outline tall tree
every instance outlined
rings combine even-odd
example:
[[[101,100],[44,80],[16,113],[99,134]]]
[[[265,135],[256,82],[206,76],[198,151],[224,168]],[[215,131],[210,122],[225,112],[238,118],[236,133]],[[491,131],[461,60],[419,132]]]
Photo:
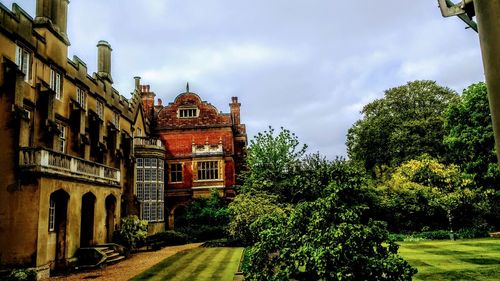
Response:
[[[268,131],[258,133],[250,143],[247,152],[246,160],[247,172],[243,174],[244,182],[243,191],[248,192],[253,190],[266,192],[279,195],[283,201],[292,201],[297,173],[300,168],[301,160],[305,153],[307,146],[301,145],[296,135],[283,127],[277,135],[271,126],[270,126]]]
[[[378,168],[385,166],[396,166],[407,160],[415,158],[425,153],[441,159],[445,152],[445,147],[442,141],[445,134],[443,127],[443,113],[451,102],[457,99],[457,94],[449,88],[443,87],[432,81],[423,80],[410,82],[405,85],[385,90],[384,97],[365,105],[362,111],[363,118],[355,123],[349,130],[347,136],[347,149],[349,158],[362,162],[367,169],[374,171]]]
[[[482,83],[477,83],[469,86],[458,100],[450,105],[448,109],[444,114],[446,135],[443,141],[449,149],[449,154],[448,161],[460,165],[463,171],[471,176],[477,186],[499,189],[500,177],[495,150],[494,136],[490,111],[489,109],[486,84]]]

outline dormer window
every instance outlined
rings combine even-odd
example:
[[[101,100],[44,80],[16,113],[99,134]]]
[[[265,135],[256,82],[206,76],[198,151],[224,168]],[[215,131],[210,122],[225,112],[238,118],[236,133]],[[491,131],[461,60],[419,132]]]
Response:
[[[181,118],[191,118],[198,117],[199,112],[197,107],[191,107],[189,108],[179,108],[178,111],[178,117]]]

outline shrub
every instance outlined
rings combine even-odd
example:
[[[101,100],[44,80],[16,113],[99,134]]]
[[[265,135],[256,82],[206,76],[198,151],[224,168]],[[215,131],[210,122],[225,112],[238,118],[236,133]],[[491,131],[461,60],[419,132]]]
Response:
[[[204,243],[203,243],[202,247],[237,247],[241,246],[241,242],[238,240],[223,238],[224,239],[220,239],[208,241]]]
[[[137,216],[128,216],[121,219],[121,224],[115,232],[114,235],[114,241],[130,249],[134,249],[138,243],[143,241],[147,236],[147,230],[148,222],[145,220],[140,220]]]
[[[489,232],[490,228],[486,225],[482,225],[475,227],[471,228],[467,228],[461,229],[456,232],[457,237],[461,239],[465,239],[480,238],[489,237]]]
[[[25,281],[36,280],[36,272],[32,269],[15,269],[11,271],[8,277],[8,280],[17,281]]]
[[[157,233],[151,236],[153,238],[159,241],[161,241],[163,246],[167,246],[178,245],[186,244],[188,240],[188,236],[186,234],[179,232],[171,230],[163,232]]]
[[[194,226],[189,226],[179,227],[175,229],[178,231],[184,233],[187,235],[189,241],[197,242],[202,241],[206,241],[220,239],[226,237],[226,227],[221,225],[192,225]]]
[[[450,231],[446,230],[437,230],[433,231],[427,231],[418,233],[413,236],[420,238],[432,240],[439,240],[450,239]]]

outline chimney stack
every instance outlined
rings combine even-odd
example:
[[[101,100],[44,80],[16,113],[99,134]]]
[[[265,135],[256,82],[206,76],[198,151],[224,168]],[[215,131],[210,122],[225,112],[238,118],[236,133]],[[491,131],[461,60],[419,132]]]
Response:
[[[36,10],[35,25],[48,25],[52,26],[55,31],[59,34],[61,39],[69,46],[69,41],[67,37],[67,15],[69,0],[37,0],[36,6]]]
[[[111,50],[112,52],[111,46],[107,41],[101,40],[100,40],[97,45],[98,51],[98,73],[101,77],[106,78],[111,82],[112,82],[111,73]]]
[[[234,96],[233,98],[232,96],[232,103],[228,104],[230,105],[230,111],[232,119],[233,125],[239,125],[240,123],[240,111],[241,103],[238,103],[238,97]]]
[[[141,77],[137,76],[134,77],[135,83],[135,88],[136,90],[140,90],[140,83]]]

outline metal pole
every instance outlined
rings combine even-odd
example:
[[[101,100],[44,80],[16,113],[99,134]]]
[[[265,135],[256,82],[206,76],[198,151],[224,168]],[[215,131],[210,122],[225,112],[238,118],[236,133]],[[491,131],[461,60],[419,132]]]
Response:
[[[500,167],[500,159],[499,155],[500,151],[500,0],[474,0],[474,6],[482,54],[485,76],[487,85],[489,102],[492,119],[495,138],[495,145],[498,163]]]

